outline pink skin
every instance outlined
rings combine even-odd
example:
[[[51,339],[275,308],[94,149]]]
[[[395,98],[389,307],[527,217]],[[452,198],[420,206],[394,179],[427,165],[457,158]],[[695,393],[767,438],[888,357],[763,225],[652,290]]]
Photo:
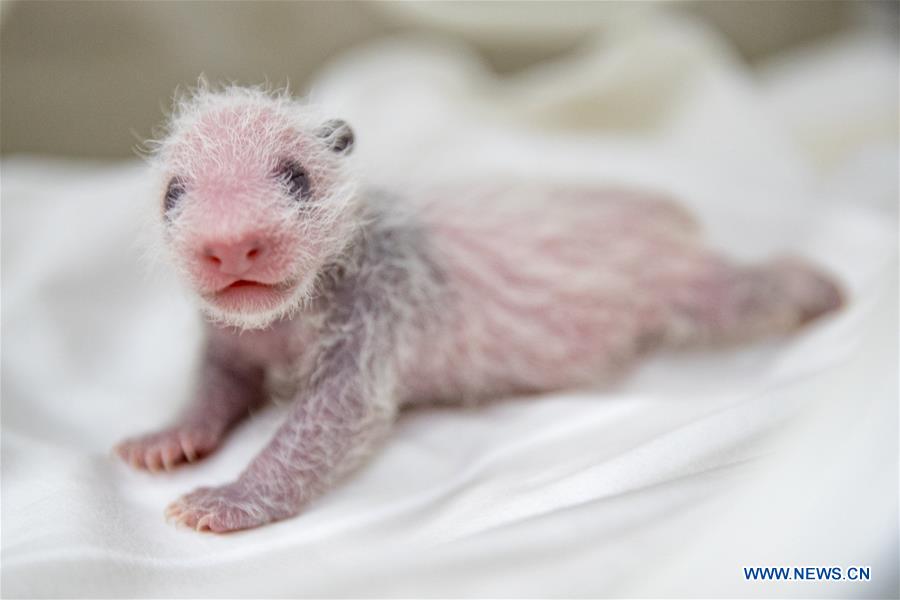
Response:
[[[169,470],[185,462],[193,462],[206,456],[217,448],[229,430],[253,409],[265,400],[263,389],[263,368],[239,364],[232,364],[227,352],[227,346],[216,344],[216,337],[211,337],[200,375],[194,401],[177,421],[176,425],[156,432],[125,440],[116,446],[115,451],[121,458],[136,468],[157,471],[161,469]]]
[[[347,149],[347,128],[296,123],[302,108],[263,95],[234,89],[201,97],[176,124],[160,155],[167,178],[184,177],[186,191],[177,207],[164,213],[167,244],[210,316],[205,357],[192,403],[171,428],[122,442],[116,452],[133,467],[151,470],[169,469],[212,453],[239,420],[264,401],[266,372],[286,374],[298,385],[292,410],[269,444],[234,482],[185,494],[165,510],[170,519],[201,531],[228,532],[291,517],[374,451],[402,407],[417,402],[479,400],[514,393],[540,392],[589,385],[619,375],[652,349],[745,340],[790,331],[841,306],[841,292],[829,279],[799,260],[781,260],[763,266],[739,267],[702,246],[691,218],[667,200],[628,191],[525,187],[460,187],[404,213],[399,200],[359,194],[343,187],[339,163]],[[306,200],[292,199],[278,170],[286,156],[307,168],[312,191]]]

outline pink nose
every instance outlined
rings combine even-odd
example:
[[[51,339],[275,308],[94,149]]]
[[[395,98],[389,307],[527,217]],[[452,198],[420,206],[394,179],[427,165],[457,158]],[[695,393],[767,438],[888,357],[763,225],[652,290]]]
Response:
[[[205,244],[202,249],[202,259],[207,266],[224,274],[232,276],[242,276],[251,271],[265,253],[265,245],[259,240],[255,238],[248,238],[234,242],[210,242]]]

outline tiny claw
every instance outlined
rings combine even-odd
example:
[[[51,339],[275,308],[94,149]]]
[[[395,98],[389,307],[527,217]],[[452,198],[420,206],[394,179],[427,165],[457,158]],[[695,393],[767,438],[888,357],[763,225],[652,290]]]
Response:
[[[170,520],[179,514],[180,514],[180,510],[178,506],[174,504],[170,504],[164,511],[164,515],[167,521]]]
[[[211,530],[209,523],[213,517],[212,515],[207,515],[198,520],[196,527],[196,531],[207,531]]]
[[[181,435],[179,439],[183,452],[188,462],[192,463],[198,459],[197,454],[192,442]]]
[[[171,471],[171,470],[175,463],[175,455],[171,452],[167,451],[162,453],[162,461],[163,467],[165,471]]]
[[[144,458],[144,463],[147,469],[152,473],[157,473],[160,468],[160,458],[159,453],[152,451],[146,451]]]

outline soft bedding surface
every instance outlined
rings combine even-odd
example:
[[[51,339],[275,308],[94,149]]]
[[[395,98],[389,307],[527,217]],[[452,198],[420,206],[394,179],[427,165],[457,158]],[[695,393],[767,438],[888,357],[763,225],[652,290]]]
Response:
[[[166,270],[145,264],[140,234],[154,191],[142,163],[102,164],[19,157],[2,163],[2,594],[7,597],[514,596],[897,596],[897,49],[874,38],[850,37],[798,54],[751,75],[719,40],[693,23],[669,21],[499,81],[462,48],[402,39],[352,53],[322,74],[314,96],[356,127],[359,167],[369,182],[414,190],[429,182],[480,176],[621,184],[666,190],[696,211],[714,245],[748,261],[784,252],[800,253],[832,270],[850,291],[848,308],[794,336],[740,348],[655,357],[619,384],[600,390],[501,400],[482,407],[420,409],[404,415],[390,440],[370,464],[293,520],[227,536],[203,535],[166,524],[161,513],[168,502],[197,486],[227,481],[237,475],[277,426],[283,406],[258,413],[213,458],[170,474],[135,473],[111,458],[109,450],[122,437],[163,425],[186,399],[200,328],[188,296]],[[871,566],[872,582],[746,582],[742,566]]]

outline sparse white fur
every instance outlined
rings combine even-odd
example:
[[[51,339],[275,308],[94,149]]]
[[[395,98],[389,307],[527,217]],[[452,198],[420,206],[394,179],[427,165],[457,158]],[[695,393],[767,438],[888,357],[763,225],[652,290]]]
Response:
[[[283,137],[294,131],[311,132],[328,119],[320,108],[292,98],[286,89],[272,90],[260,86],[252,87],[227,86],[217,90],[202,80],[195,89],[177,95],[173,111],[158,139],[147,142],[147,152],[162,190],[173,176],[195,181],[213,177],[244,176],[235,172],[235,164],[254,165],[263,168],[262,178],[277,167],[277,162],[284,154]],[[228,218],[239,221],[251,220],[264,215],[277,230],[297,230],[299,235],[316,241],[322,250],[312,257],[303,245],[296,248],[295,278],[298,283],[290,300],[273,310],[251,310],[239,313],[226,312],[199,295],[200,306],[207,316],[218,323],[243,329],[260,329],[278,320],[294,315],[314,296],[319,272],[325,261],[336,260],[360,223],[352,214],[359,212],[357,180],[349,160],[336,160],[325,146],[310,144],[304,150],[305,165],[313,172],[318,202],[311,206],[292,205],[272,188],[252,187],[240,191],[248,199],[247,211],[228,214]],[[180,215],[189,202],[184,202],[166,219],[160,219],[161,205],[156,206],[154,254],[177,267],[185,279],[192,280],[183,259],[184,248],[170,242],[178,239],[193,226],[208,227],[206,220],[198,224]],[[202,120],[225,112],[235,120],[218,130],[213,123],[203,127]],[[224,229],[231,227],[231,222],[218,223]],[[235,205],[240,206],[241,198],[235,197]],[[284,182],[270,181],[284,188]],[[302,220],[296,217],[302,211]]]
[[[210,323],[195,399],[175,426],[121,443],[120,456],[140,468],[166,468],[213,451],[233,425],[264,398],[264,379],[275,372],[295,384],[294,403],[282,428],[235,482],[197,490],[170,505],[168,515],[201,530],[230,531],[290,517],[370,454],[390,429],[398,409],[413,402],[470,400],[588,385],[615,376],[653,349],[700,342],[732,341],[788,331],[841,305],[838,287],[814,269],[794,259],[751,268],[737,265],[703,246],[691,217],[665,199],[639,192],[539,186],[461,186],[416,202],[360,188],[322,114],[281,92],[231,86],[218,91],[203,87],[181,98],[162,141],[154,143],[154,158],[165,192],[158,211],[162,244],[196,292]],[[300,199],[280,167],[289,159],[308,171],[311,192]],[[246,278],[266,293],[223,304],[221,293],[242,289]],[[239,248],[240,270],[230,269],[209,246]],[[265,260],[249,260],[257,245],[262,240]]]

